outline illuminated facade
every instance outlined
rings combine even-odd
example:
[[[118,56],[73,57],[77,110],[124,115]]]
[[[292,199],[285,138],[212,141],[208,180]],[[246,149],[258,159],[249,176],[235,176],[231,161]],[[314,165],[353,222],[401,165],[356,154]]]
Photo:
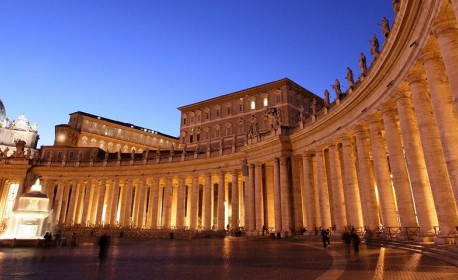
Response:
[[[88,122],[96,120],[95,116],[79,112],[72,114],[68,125],[56,126],[56,145],[42,148],[41,158],[19,163],[11,157],[0,162],[1,210],[8,204],[7,194],[12,186],[18,186],[18,192],[23,193],[36,177],[40,177],[50,199],[53,210],[52,223],[67,226],[115,225],[127,228],[161,228],[203,230],[243,227],[247,235],[260,234],[264,226],[285,236],[297,233],[305,227],[309,233],[318,227],[333,228],[338,232],[349,226],[390,237],[434,240],[438,243],[456,243],[458,221],[458,26],[458,0],[416,1],[400,1],[392,27],[380,53],[374,53],[370,67],[342,96],[330,104],[287,79],[281,80],[178,108],[182,111],[179,138],[163,136],[168,145],[145,141],[146,134],[129,138],[110,129],[114,122],[97,122],[97,128]]]

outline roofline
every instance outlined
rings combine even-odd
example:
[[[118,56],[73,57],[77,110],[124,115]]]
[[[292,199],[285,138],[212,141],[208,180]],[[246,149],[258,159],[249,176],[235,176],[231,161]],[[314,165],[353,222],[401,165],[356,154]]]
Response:
[[[285,78],[270,82],[255,86],[241,90],[226,94],[216,97],[201,101],[187,105],[176,108],[181,111],[185,109],[198,106],[215,100],[227,98],[227,97],[245,92],[250,91],[264,87],[271,87],[275,85],[276,84],[292,84],[310,93],[310,94],[317,95],[310,91],[286,77]]]
[[[172,136],[152,129],[146,128],[129,123],[122,122],[99,116],[88,113],[81,111],[77,111],[72,113],[68,115],[79,114],[96,119],[97,119],[109,122],[115,124],[123,126],[134,129],[140,130],[144,132],[151,132],[165,137],[172,138],[179,141],[179,137]]]

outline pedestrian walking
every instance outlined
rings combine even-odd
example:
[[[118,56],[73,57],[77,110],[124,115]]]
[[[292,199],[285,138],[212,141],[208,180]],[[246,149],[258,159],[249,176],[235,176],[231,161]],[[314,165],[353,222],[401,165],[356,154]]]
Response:
[[[110,237],[106,234],[105,234],[101,236],[99,240],[99,264],[102,265],[104,264],[106,257],[108,249],[108,247],[110,244]]]
[[[354,251],[357,255],[359,251],[360,239],[358,235],[355,230],[352,230],[351,234],[351,238],[353,243]]]
[[[350,250],[352,238],[351,233],[347,230],[343,233],[342,237],[342,241],[343,240],[345,244],[346,254],[347,257],[350,256]]]

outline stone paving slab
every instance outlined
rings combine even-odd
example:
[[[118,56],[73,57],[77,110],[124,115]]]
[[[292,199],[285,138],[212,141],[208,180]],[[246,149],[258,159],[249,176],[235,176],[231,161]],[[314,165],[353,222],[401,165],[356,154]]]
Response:
[[[82,240],[79,247],[72,249],[67,247],[53,248],[0,248],[0,279],[76,279],[80,280],[103,279],[180,279],[303,279],[458,279],[458,268],[441,261],[419,254],[388,248],[362,246],[358,256],[352,252],[349,257],[345,257],[344,246],[339,242],[334,243],[328,248],[322,248],[320,242],[290,239],[275,240],[255,238],[237,238],[230,237],[222,239],[171,240],[167,239],[112,239],[104,265],[99,265],[97,239]]]

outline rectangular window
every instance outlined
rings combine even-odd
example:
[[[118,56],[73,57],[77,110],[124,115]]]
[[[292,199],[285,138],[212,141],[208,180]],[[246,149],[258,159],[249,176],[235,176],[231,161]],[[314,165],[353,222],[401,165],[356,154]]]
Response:
[[[216,117],[220,117],[220,110],[218,110],[220,109],[216,110]]]
[[[204,113],[206,114],[206,120],[209,120],[210,116],[209,112]]]
[[[239,112],[243,112],[243,104],[241,104],[243,103],[239,104]]]
[[[268,98],[266,97],[264,97],[263,102],[263,106],[266,106],[264,107],[268,106]]]
[[[229,107],[227,107],[227,114],[230,115],[231,113],[231,108]]]
[[[281,102],[281,98],[280,94],[277,94],[276,97],[276,103],[280,103]]]
[[[187,122],[185,117],[184,119],[183,117],[183,125],[186,125],[186,121]]]
[[[251,104],[250,107],[252,110],[256,109],[256,105],[255,100],[252,100],[250,104]]]

